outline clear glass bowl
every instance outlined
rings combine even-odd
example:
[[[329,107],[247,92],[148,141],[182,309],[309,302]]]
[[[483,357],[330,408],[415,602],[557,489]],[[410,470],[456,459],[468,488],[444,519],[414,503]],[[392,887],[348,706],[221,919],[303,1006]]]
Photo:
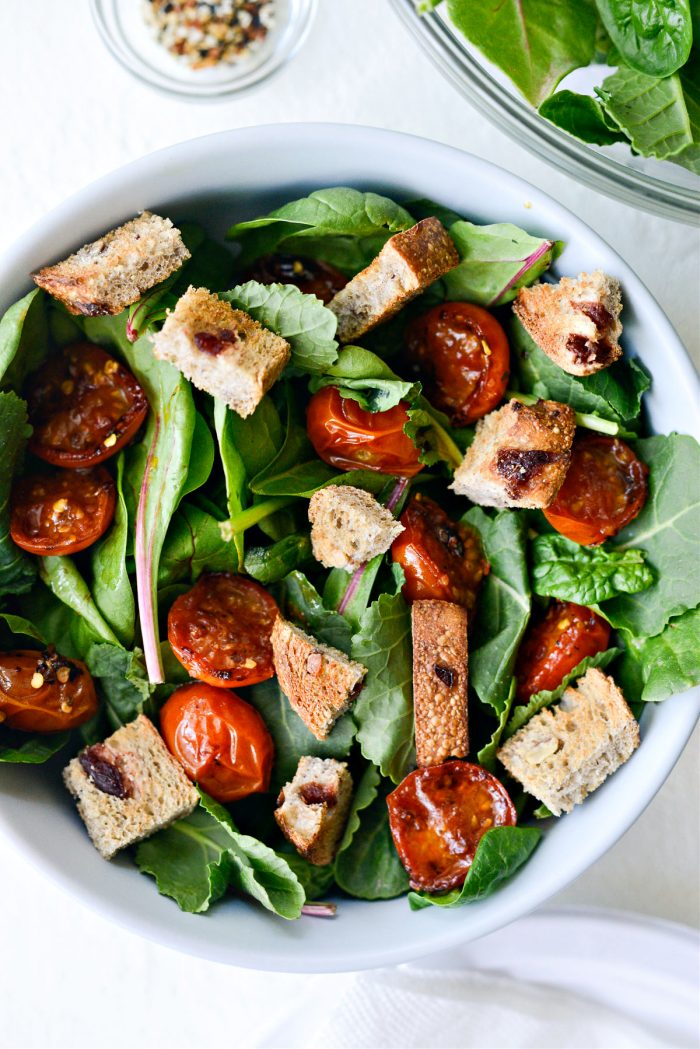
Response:
[[[521,96],[507,78],[479,54],[450,23],[442,8],[422,15],[417,14],[414,0],[391,0],[394,8],[435,65],[482,114],[521,145],[583,183],[625,203],[665,217],[700,226],[700,178],[682,167],[667,162],[635,156],[623,145],[596,147],[580,142],[547,121]],[[564,83],[567,88],[585,92],[609,73],[609,68],[592,66],[569,75]]]
[[[104,43],[113,56],[125,69],[142,82],[168,95],[192,101],[211,101],[224,100],[250,89],[279,70],[296,52],[306,38],[317,8],[317,0],[276,0],[277,17],[259,50],[237,63],[196,70],[172,55],[157,42],[143,15],[142,0],[91,0],[91,11],[98,31]]]

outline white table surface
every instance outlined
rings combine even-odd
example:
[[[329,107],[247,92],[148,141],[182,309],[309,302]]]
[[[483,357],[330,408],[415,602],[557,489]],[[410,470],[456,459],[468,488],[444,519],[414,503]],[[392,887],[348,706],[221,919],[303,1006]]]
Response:
[[[304,49],[279,76],[242,100],[202,107],[163,98],[134,81],[116,65],[97,39],[85,0],[1,0],[0,41],[3,214],[0,229],[0,251],[61,198],[131,158],[187,138],[227,128],[280,121],[334,121],[391,127],[447,142],[490,159],[545,189],[599,231],[637,271],[666,311],[697,362],[700,358],[700,234],[695,230],[636,211],[576,184],[518,147],[469,108],[419,51],[385,0],[320,0],[320,13]],[[310,985],[309,977],[250,974],[177,955],[105,923],[56,889],[14,855],[3,855],[0,871],[0,1046],[152,1046],[249,1045],[256,1029]],[[625,908],[694,925],[700,924],[697,760],[700,740],[697,734],[664,787],[642,818],[602,860],[559,897],[559,901]],[[315,977],[320,995],[345,977]]]

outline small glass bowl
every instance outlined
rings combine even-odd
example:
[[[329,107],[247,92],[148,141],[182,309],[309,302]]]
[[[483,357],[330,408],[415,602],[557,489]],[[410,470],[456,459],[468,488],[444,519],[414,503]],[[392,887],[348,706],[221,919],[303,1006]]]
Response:
[[[627,146],[596,147],[581,142],[543,118],[518,92],[507,78],[478,53],[451,24],[441,8],[419,16],[414,0],[391,0],[394,8],[433,63],[482,114],[519,144],[584,184],[632,206],[691,225],[700,225],[700,178],[682,167],[664,161],[635,156]],[[610,72],[610,68],[592,66],[571,73],[563,85],[577,91],[592,93],[592,86]]]
[[[144,17],[141,0],[91,0],[91,10],[96,27],[104,43],[115,59],[130,73],[142,82],[167,95],[191,101],[220,101],[249,90],[278,71],[297,51],[306,38],[316,12],[318,0],[276,0],[276,20],[259,49],[234,64],[223,64],[196,70],[171,54],[158,42]]]

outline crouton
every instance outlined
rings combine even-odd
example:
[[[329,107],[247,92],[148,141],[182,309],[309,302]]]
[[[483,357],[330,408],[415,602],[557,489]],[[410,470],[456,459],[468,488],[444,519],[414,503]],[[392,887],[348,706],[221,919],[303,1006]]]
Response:
[[[563,482],[570,462],[572,444],[575,431],[575,413],[569,406],[553,401],[541,400],[529,407],[511,399],[504,407],[490,413],[478,422],[475,437],[455,475],[451,487],[454,491],[481,505],[499,507],[546,508],[551,504]]]
[[[141,215],[86,245],[66,259],[32,274],[35,283],[63,303],[70,313],[88,316],[115,315],[138,300],[144,292],[167,278],[191,256],[179,232],[169,219],[144,211]]]
[[[333,860],[348,817],[352,793],[352,779],[346,763],[331,759],[306,756],[300,758],[293,780],[283,787],[278,798],[275,818],[284,835],[294,846],[298,853],[313,865],[327,867]]]
[[[318,641],[279,616],[273,627],[271,638],[274,665],[280,686],[293,708],[317,739],[323,740],[327,738],[336,720],[347,711],[361,690],[366,669],[340,651]]]
[[[513,308],[520,321],[541,350],[566,372],[573,375],[586,376],[609,366],[623,354],[618,341],[623,328],[619,318],[622,307],[620,288],[618,280],[597,270],[591,274],[581,273],[577,279],[564,278],[557,284],[542,283],[528,288],[521,288]]]
[[[327,303],[338,319],[337,337],[341,343],[350,343],[394,315],[411,300],[459,263],[459,255],[451,238],[440,222],[434,216],[422,220],[408,230],[392,236],[369,266],[354,277]]]
[[[154,353],[157,358],[174,364],[194,385],[226,403],[242,417],[250,416],[281,373],[290,358],[290,347],[286,341],[206,289],[190,287],[167,317],[161,331],[153,336]]]
[[[180,765],[170,754],[158,732],[148,718],[141,715],[100,743],[88,747],[69,763],[63,773],[65,785],[77,801],[77,807],[93,843],[104,858],[110,859],[121,849],[140,841],[169,826],[175,821],[190,814],[198,804],[199,796]]]
[[[368,492],[348,485],[331,485],[314,493],[310,500],[308,514],[311,525],[311,539],[314,557],[327,568],[335,567],[351,571],[388,550],[395,538],[404,531],[403,525]]]
[[[415,726],[416,758],[418,766],[438,765],[451,757],[460,758],[466,757],[469,749],[467,697],[468,667],[467,628],[467,613],[465,608],[451,602],[436,600],[417,600],[411,606],[413,650],[413,691]]]
[[[500,748],[498,757],[507,770],[523,785],[524,789],[545,804],[554,815],[569,812],[595,790],[628,759],[639,744],[638,724],[614,680],[598,669],[592,668],[571,687],[567,688],[559,704],[536,715]]]

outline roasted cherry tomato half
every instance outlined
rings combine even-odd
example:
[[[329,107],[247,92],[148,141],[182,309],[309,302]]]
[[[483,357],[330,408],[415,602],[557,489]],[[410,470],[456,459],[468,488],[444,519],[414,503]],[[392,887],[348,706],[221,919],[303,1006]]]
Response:
[[[31,377],[27,385],[30,422],[34,429],[29,445],[31,451],[38,457],[55,465],[71,468],[92,466],[114,455],[132,439],[147,415],[148,405],[145,393],[132,374],[122,364],[99,347],[88,343],[80,343],[65,348]]]
[[[491,774],[479,766],[458,760],[452,760],[440,765],[421,768],[409,774],[387,798],[390,828],[399,857],[410,876],[411,888],[433,892],[443,892],[462,885],[470,868],[480,839],[491,827],[514,826],[517,821],[515,809],[503,785]]]
[[[610,626],[604,619],[588,608],[571,602],[554,601],[549,607],[543,619],[530,627],[519,649],[516,666],[517,690],[516,695],[519,702],[527,702],[531,696],[542,690],[551,691],[558,687],[564,678],[585,658],[607,650],[610,636]]]
[[[225,803],[232,802],[256,792],[263,792],[268,789],[274,754],[274,743],[258,711],[233,692],[196,682],[176,690],[163,706],[160,716],[161,732],[168,748],[182,765],[187,775],[216,800]]]
[[[550,524],[559,532],[571,540],[582,545],[597,545],[616,534],[638,515],[646,501],[648,468],[620,438],[585,433],[574,442],[571,461],[564,481],[553,502],[544,513]]]
[[[114,516],[116,497],[115,486],[108,472],[102,466],[89,470],[75,470],[27,476],[18,481],[12,489],[11,502],[10,535],[15,544],[28,552],[42,556],[74,554],[89,547],[101,537],[110,525]]]
[[[0,721],[9,728],[28,732],[51,733],[74,728],[88,721],[98,710],[98,702],[92,678],[84,663],[62,658],[52,648],[44,651],[17,650],[0,653]]]
[[[307,409],[307,428],[310,439],[319,457],[330,465],[342,470],[363,469],[405,477],[415,476],[422,468],[418,449],[404,432],[408,417],[405,406],[401,403],[386,411],[374,413],[365,410],[352,398],[342,398],[336,387],[325,387],[312,396]]]
[[[292,254],[275,253],[261,257],[254,265],[247,275],[247,280],[254,280],[264,284],[277,283],[297,285],[303,293],[314,295],[326,304],[346,285],[348,278],[334,267],[319,260]]]
[[[213,573],[202,576],[191,590],[177,598],[171,607],[168,618],[168,638],[175,655],[193,678],[223,688],[254,684],[272,677],[274,673],[271,640],[271,633],[278,611],[275,601],[259,584],[245,577],[226,573]]]
[[[417,492],[410,500],[399,519],[405,530],[394,542],[391,548],[392,560],[403,568],[405,581],[402,592],[409,602],[425,599],[444,600],[462,605],[471,612],[475,607],[478,588],[490,567],[483,554],[478,534],[467,526],[453,521],[437,503]]]
[[[509,347],[506,335],[500,324],[489,312],[477,305],[461,302],[447,302],[433,308],[413,321],[407,328],[405,341],[408,357],[423,383],[426,396],[433,405],[447,414],[453,426],[465,426],[484,416],[498,405],[505,393],[510,373]]]

